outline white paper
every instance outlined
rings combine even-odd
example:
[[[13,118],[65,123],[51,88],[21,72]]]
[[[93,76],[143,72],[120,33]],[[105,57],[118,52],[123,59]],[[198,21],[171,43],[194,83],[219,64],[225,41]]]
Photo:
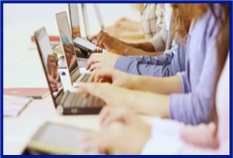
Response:
[[[27,106],[28,104],[32,99],[32,98],[21,97],[15,96],[4,95],[4,117],[6,116],[10,117],[14,117],[18,115],[23,109],[23,108]]]

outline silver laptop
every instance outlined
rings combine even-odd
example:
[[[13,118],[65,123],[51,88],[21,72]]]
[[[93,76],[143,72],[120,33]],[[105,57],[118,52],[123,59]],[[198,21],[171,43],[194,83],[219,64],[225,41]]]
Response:
[[[84,27],[83,29],[85,30],[83,32],[85,33],[83,38],[89,40],[90,42],[91,38],[90,31],[90,26],[88,22],[88,17],[87,8],[86,4],[80,4],[80,6],[81,10],[78,9],[78,4],[76,3],[69,3],[68,6],[70,20],[71,28],[72,35],[73,39],[77,37],[81,37],[81,33],[80,20],[79,20],[81,16],[82,14],[83,19]],[[95,10],[95,14],[96,14],[100,29],[103,30],[105,26],[104,25],[104,24],[101,12],[98,4],[93,4],[93,6]],[[81,15],[80,13],[79,15],[79,11],[82,13]]]
[[[70,24],[71,28],[72,38],[75,39],[77,37],[81,37],[81,30],[79,16],[78,7],[76,3],[72,4],[74,3],[70,4],[68,4],[69,16],[70,20]]]
[[[101,109],[104,105],[105,103],[101,100],[93,96],[89,96],[86,100],[83,96],[84,95],[71,92],[68,90],[64,91],[63,86],[63,85],[57,90],[56,88],[57,84],[55,83],[59,83],[60,79],[59,77],[63,77],[61,73],[66,71],[58,71],[58,69],[62,69],[63,68],[59,68],[58,64],[56,64],[57,60],[56,61],[57,56],[53,53],[49,39],[48,35],[45,28],[44,27],[34,32],[36,43],[41,60],[46,78],[49,86],[50,92],[51,93],[54,105],[58,112],[65,115],[84,114],[98,114]],[[78,67],[77,62],[73,64]]]
[[[101,49],[92,43],[91,42],[90,26],[88,22],[89,22],[88,19],[87,8],[86,4],[81,4],[80,6],[82,15],[79,14],[78,6],[77,4],[70,3],[68,6],[69,14],[73,40],[74,41],[74,45],[79,48],[83,51],[85,52],[89,52],[88,56],[89,55],[97,49]],[[97,18],[99,23],[100,29],[103,29],[104,27],[103,19],[98,5],[94,3],[94,7]],[[83,16],[84,30],[84,37],[81,37],[81,33],[80,20],[81,15]],[[102,49],[102,51],[103,53],[108,52],[104,49]]]
[[[94,4],[95,14],[96,12],[97,18],[101,29],[102,31],[105,27],[102,15],[98,4]]]
[[[66,12],[56,13],[56,19],[59,32],[62,50],[61,52],[64,52],[64,55],[60,57],[62,61],[62,59],[64,59],[63,62],[58,62],[58,66],[61,68],[64,67],[64,69],[67,68],[69,69],[69,72],[66,72],[65,76],[66,75],[68,74],[70,77],[70,82],[72,82],[71,85],[74,85],[74,83],[82,81],[83,82],[87,81],[90,75],[90,73],[79,73],[81,72],[79,67],[78,64],[79,61],[76,55],[75,56],[75,51],[77,54],[77,49],[80,51],[79,48],[77,48],[74,47],[73,40],[71,36],[71,34],[67,16]],[[63,81],[66,82],[67,84],[67,81]],[[59,71],[61,70],[60,68]]]
[[[78,37],[74,38],[76,39],[72,39],[71,35],[70,28],[67,15],[65,11],[61,12],[56,14],[56,19],[59,31],[60,34],[62,38],[61,37],[62,42],[67,42],[67,36],[69,36],[69,42],[71,42],[73,40],[73,44],[74,44],[75,48],[79,48],[82,52],[83,53],[85,52],[86,54],[84,55],[88,58],[90,55],[90,53],[94,52],[96,49],[100,49],[97,46],[87,40],[84,39],[80,37]],[[62,36],[64,36],[65,33],[66,39]],[[87,54],[88,52],[89,54]],[[77,56],[79,56],[78,54]]]

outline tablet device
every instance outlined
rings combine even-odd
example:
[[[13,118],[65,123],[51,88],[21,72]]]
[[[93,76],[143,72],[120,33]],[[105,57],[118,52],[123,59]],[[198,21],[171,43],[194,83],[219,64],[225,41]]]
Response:
[[[67,125],[57,123],[47,122],[41,126],[34,135],[29,142],[26,149],[28,154],[66,154],[70,155],[89,154],[97,154],[97,152],[93,150],[85,151],[81,149],[81,147],[80,138],[86,134],[90,132],[91,131],[84,130],[74,127]]]

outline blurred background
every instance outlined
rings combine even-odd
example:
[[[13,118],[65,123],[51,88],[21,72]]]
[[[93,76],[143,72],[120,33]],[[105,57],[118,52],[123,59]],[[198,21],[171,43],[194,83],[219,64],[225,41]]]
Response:
[[[35,31],[44,25],[49,35],[58,35],[57,22],[56,24],[55,14],[59,12],[66,11],[69,15],[68,8],[68,4],[64,3],[60,4],[53,3],[43,4],[40,3],[36,4],[21,4],[4,4],[3,8],[4,10],[4,61],[8,61],[7,58],[13,58],[7,55],[13,54],[9,52],[15,52],[15,51],[19,53],[24,51],[30,47],[30,37],[34,34],[34,30]],[[118,20],[122,18],[126,18],[135,21],[140,21],[140,17],[138,12],[132,8],[131,4],[114,4],[98,4],[103,18],[104,24],[106,27],[114,24]],[[90,34],[93,35],[97,34],[100,30],[96,14],[94,8],[93,4],[86,4],[88,15],[88,20],[90,27]],[[11,59],[11,62],[4,63],[4,70],[12,66],[14,63]],[[83,21],[84,20],[80,19],[81,31],[83,26]],[[21,58],[19,54],[19,56],[15,57],[14,56],[15,60],[19,60]]]
[[[3,4],[3,20],[4,24],[3,29],[4,72],[4,87],[17,87],[21,86],[28,87],[47,87],[46,81],[44,77],[42,67],[38,55],[35,43],[31,41],[31,37],[32,37],[35,31],[44,26],[46,28],[48,35],[59,35],[56,21],[55,14],[59,12],[66,11],[69,17],[68,7],[68,3],[47,3],[43,4],[39,3],[27,4],[17,3],[19,4]],[[105,27],[110,28],[115,34],[119,34],[111,27],[114,25],[116,26],[116,22],[123,18],[134,21],[140,23],[140,16],[139,12],[132,7],[132,4],[114,4],[98,4],[103,20]],[[100,28],[94,8],[94,4],[85,4],[87,9],[88,20],[90,31],[90,35],[96,35],[100,30]],[[80,19],[81,35],[82,35],[84,30],[81,29],[84,27],[83,20],[84,19]],[[35,83],[29,83],[32,79],[36,81]],[[18,66],[16,66],[20,64],[22,66],[21,68]],[[38,58],[38,61],[33,59]],[[16,77],[18,81],[15,80]],[[80,4],[76,4],[79,6]]]

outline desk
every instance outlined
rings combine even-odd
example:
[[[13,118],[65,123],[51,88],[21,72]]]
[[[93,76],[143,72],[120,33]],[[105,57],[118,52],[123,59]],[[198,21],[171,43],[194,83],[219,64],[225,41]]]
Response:
[[[30,138],[39,127],[41,125],[46,121],[50,121],[59,122],[67,124],[85,129],[93,130],[97,130],[99,127],[98,120],[98,115],[93,115],[71,116],[63,116],[57,113],[55,109],[52,105],[52,98],[49,96],[42,100],[35,100],[31,103],[28,106],[18,117],[14,118],[4,118],[4,154],[19,154],[22,152]]]
[[[14,118],[5,117],[3,121],[3,154],[21,154],[30,138],[39,127],[46,121],[51,121],[60,122],[71,125],[86,129],[97,130],[99,126],[98,123],[98,115],[67,116],[63,116],[57,113],[53,105],[52,99],[50,95],[45,98],[40,100],[33,100],[20,114],[20,115]],[[48,87],[45,76],[43,71],[41,62],[36,48],[32,49],[29,49],[30,45],[30,42],[24,42],[29,41],[31,33],[26,32],[26,35],[18,31],[15,41],[20,41],[19,36],[23,42],[21,44],[16,42],[15,47],[11,47],[9,43],[10,38],[8,35],[13,28],[9,29],[9,27],[7,27],[4,38],[5,43],[4,56],[4,87],[8,88],[11,87]],[[19,25],[13,29],[20,30]]]
[[[4,88],[19,87],[48,87],[42,67],[39,56],[37,52],[36,47],[29,49],[30,45],[31,45],[29,40],[34,31],[43,25],[39,23],[35,22],[26,23],[23,19],[21,23],[17,23],[17,25],[12,24],[4,25]],[[99,129],[99,120],[98,115],[67,116],[63,116],[57,113],[53,105],[51,96],[47,96],[47,97],[41,100],[34,100],[22,111],[20,115],[14,118],[4,118],[3,123],[3,154],[20,154],[25,147],[30,138],[39,127],[46,121],[51,121],[60,122],[71,125],[86,129],[93,130]],[[51,26],[46,24],[46,28],[50,28],[50,30],[56,29],[55,21],[52,21]],[[150,122],[151,118],[149,117],[144,117],[142,118]]]
[[[20,115],[14,118],[4,118],[3,141],[3,154],[20,154],[23,150],[31,137],[34,133],[45,121],[49,121],[60,122],[67,124],[85,129],[94,130],[99,130],[99,120],[98,115],[91,115],[69,116],[63,116],[57,113],[53,105],[52,99],[50,95],[45,98],[40,100],[33,100],[20,114]],[[7,65],[4,70],[4,87],[48,87],[42,67],[38,54],[36,49],[26,49],[21,52],[21,57],[17,59],[14,58],[16,64],[12,64],[10,60],[5,61]],[[148,117],[143,117],[146,121],[150,122],[152,118]],[[15,52],[11,52],[14,54],[15,54]]]
[[[16,118],[4,118],[4,127],[3,131],[4,133],[3,137],[4,141],[3,143],[4,147],[4,154],[21,154],[26,145],[29,140],[39,127],[41,125],[46,121],[50,121],[62,123],[70,125],[84,129],[93,130],[99,130],[99,115],[90,115],[68,116],[63,116],[57,113],[55,109],[52,104],[52,99],[50,95],[44,99],[40,100],[35,100],[29,104],[27,108]],[[150,123],[151,119],[150,117],[145,117],[145,116],[141,118]]]

